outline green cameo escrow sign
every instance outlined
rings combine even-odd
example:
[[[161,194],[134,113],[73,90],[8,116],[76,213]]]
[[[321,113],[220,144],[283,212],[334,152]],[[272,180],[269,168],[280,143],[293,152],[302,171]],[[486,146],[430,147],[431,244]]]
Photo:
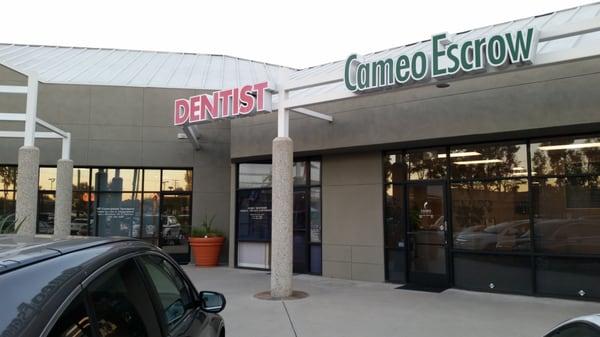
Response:
[[[418,51],[410,55],[401,55],[395,58],[387,58],[367,62],[363,62],[357,54],[350,55],[346,61],[344,71],[344,81],[347,89],[354,92],[361,92],[399,85],[404,85],[434,78],[445,78],[454,77],[460,74],[486,71],[490,68],[498,68],[511,64],[530,64],[534,62],[535,54],[537,49],[538,35],[534,27],[521,30],[453,43],[445,33],[434,35],[431,40],[432,46],[430,55],[422,51]]]

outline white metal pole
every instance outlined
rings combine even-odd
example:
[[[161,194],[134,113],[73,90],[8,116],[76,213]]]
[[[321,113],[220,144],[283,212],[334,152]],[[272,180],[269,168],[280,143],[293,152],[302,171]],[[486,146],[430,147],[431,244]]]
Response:
[[[69,133],[67,133],[67,137],[63,137],[62,142],[62,154],[61,159],[65,160],[69,160],[70,158],[71,135],[70,133]]]
[[[278,108],[278,131],[277,133],[278,137],[289,137],[289,111],[286,107],[286,102],[288,94],[282,83],[279,85],[278,94],[279,101]]]
[[[31,72],[28,77],[28,87],[26,105],[25,128],[24,146],[34,146],[35,142],[35,134],[37,114],[37,107],[38,85],[38,74],[35,72]]]

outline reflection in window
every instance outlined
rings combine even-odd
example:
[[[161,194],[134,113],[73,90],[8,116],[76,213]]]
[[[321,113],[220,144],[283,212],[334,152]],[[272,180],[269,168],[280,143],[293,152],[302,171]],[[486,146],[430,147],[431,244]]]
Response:
[[[193,182],[192,177],[192,170],[163,170],[162,177],[162,191],[191,191]]]
[[[86,337],[93,336],[91,329],[91,321],[84,304],[82,295],[79,295],[69,306],[57,321],[56,325],[52,329],[48,336],[51,337]]]
[[[73,192],[72,203],[71,230],[71,235],[78,235],[82,236],[93,235],[95,232],[89,228],[88,220],[89,218],[89,209],[90,203],[93,203],[95,199],[93,194],[86,192]]]
[[[441,179],[445,177],[447,170],[445,149],[441,148],[439,149],[433,149],[409,151],[405,154],[404,160],[408,166],[409,178],[411,180],[436,179]]]
[[[14,191],[2,190],[0,193],[0,233],[11,233],[15,231],[15,218],[16,206],[15,193]]]
[[[385,212],[385,242],[386,248],[404,248],[404,236],[405,226],[403,213],[404,211],[404,186],[396,185],[388,185],[386,189]]]
[[[97,190],[102,191],[112,191],[116,192],[125,191],[139,191],[142,189],[141,182],[141,169],[93,169],[92,172],[93,187]]]
[[[143,223],[142,234],[141,232],[143,238],[153,238],[156,245],[158,242],[158,236],[160,217],[159,211],[160,209],[160,193],[145,193],[143,199],[143,214],[142,225]]]
[[[528,250],[530,246],[530,232],[528,202],[528,186],[526,180],[499,180],[491,182],[476,182],[456,183],[452,184],[452,221],[454,240],[454,248],[458,249],[481,250],[501,250],[505,251]]]
[[[395,154],[391,154],[384,156],[384,166],[385,178],[386,182],[392,182],[396,183],[401,182],[406,180],[407,169],[407,165],[402,161],[402,156],[399,152]]]
[[[293,228],[297,230],[300,229],[305,230],[307,225],[307,202],[306,189],[294,190],[293,201]]]
[[[310,189],[311,193],[310,200],[310,241],[314,243],[315,242],[321,242],[321,233],[322,229],[321,222],[321,187],[314,187]]]
[[[144,189],[146,192],[151,191],[160,191],[161,189],[161,171],[159,170],[155,170],[148,169],[144,170]]]
[[[294,162],[293,167],[293,178],[294,186],[298,186],[305,185],[307,184],[308,166],[307,168],[306,162]]]
[[[592,177],[535,179],[532,184],[536,245],[542,251],[558,253],[571,253],[596,254],[600,253],[600,179],[597,175]]]
[[[0,190],[12,190],[16,189],[17,177],[17,166],[0,166]]]
[[[140,195],[137,193],[98,193],[98,203],[95,211],[98,224],[98,236],[122,236],[139,237],[140,225]]]
[[[80,191],[85,191],[89,189],[90,187],[90,169],[86,168],[74,168],[73,171],[73,188],[75,191],[82,190]]]
[[[50,191],[55,190],[56,184],[56,167],[39,167],[39,190],[45,190]]]
[[[239,164],[239,188],[258,188],[271,187],[272,179],[271,164],[262,164],[248,163]]]
[[[452,179],[473,179],[503,177],[527,177],[528,173],[527,164],[527,152],[525,144],[485,144],[481,145],[473,145],[451,148],[450,158],[452,163]]]
[[[310,177],[311,181],[310,184],[313,185],[319,185],[320,183],[321,163],[320,161],[311,161],[310,164]]]
[[[250,240],[265,241],[270,240],[271,228],[271,190],[239,190],[238,193],[238,239],[243,240]]]
[[[531,144],[531,157],[532,169],[535,174],[539,176],[544,175],[569,175],[596,174],[600,174],[600,138],[585,138],[581,139],[565,138],[541,141],[540,143]]]
[[[54,222],[55,200],[55,193],[40,193],[38,201],[39,202],[38,211],[38,233],[43,234],[54,234]]]

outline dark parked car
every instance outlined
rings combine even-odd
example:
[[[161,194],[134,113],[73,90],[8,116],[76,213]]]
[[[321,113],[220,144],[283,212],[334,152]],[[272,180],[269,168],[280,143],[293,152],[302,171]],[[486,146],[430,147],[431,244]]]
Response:
[[[27,239],[10,235],[0,235],[0,337],[32,336],[49,337],[177,337],[181,336],[200,337],[221,337],[225,335],[224,321],[217,313],[225,308],[225,299],[221,294],[214,292],[198,292],[182,270],[169,256],[151,244],[128,238],[87,238],[56,241],[31,238]]]

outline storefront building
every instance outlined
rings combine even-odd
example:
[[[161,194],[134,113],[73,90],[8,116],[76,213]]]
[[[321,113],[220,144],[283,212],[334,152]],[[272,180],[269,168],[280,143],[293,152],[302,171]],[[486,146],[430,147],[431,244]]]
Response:
[[[215,226],[226,234],[228,248],[221,258],[232,267],[269,269],[271,258],[271,147],[277,131],[277,113],[267,113],[206,123],[173,125],[173,103],[179,99],[266,81],[275,84],[283,71],[291,84],[302,88],[289,97],[300,106],[334,117],[332,124],[300,114],[291,114],[290,136],[294,141],[294,178],[293,247],[295,271],[345,279],[419,284],[425,286],[600,300],[600,98],[600,4],[594,4],[454,34],[440,34],[427,41],[301,70],[223,56],[36,46],[0,45],[0,86],[27,83],[22,73],[35,69],[40,75],[38,115],[73,134],[72,157],[74,161],[72,235],[129,235],[155,242],[185,262],[189,230],[207,216],[215,216]],[[51,233],[54,166],[60,145],[44,140],[38,142],[41,152],[38,233]],[[0,141],[0,223],[9,222],[14,209],[16,153],[23,140]],[[22,112],[25,99],[0,94],[0,112]],[[12,130],[17,126],[2,122],[1,130]],[[320,86],[302,86],[312,80]]]

